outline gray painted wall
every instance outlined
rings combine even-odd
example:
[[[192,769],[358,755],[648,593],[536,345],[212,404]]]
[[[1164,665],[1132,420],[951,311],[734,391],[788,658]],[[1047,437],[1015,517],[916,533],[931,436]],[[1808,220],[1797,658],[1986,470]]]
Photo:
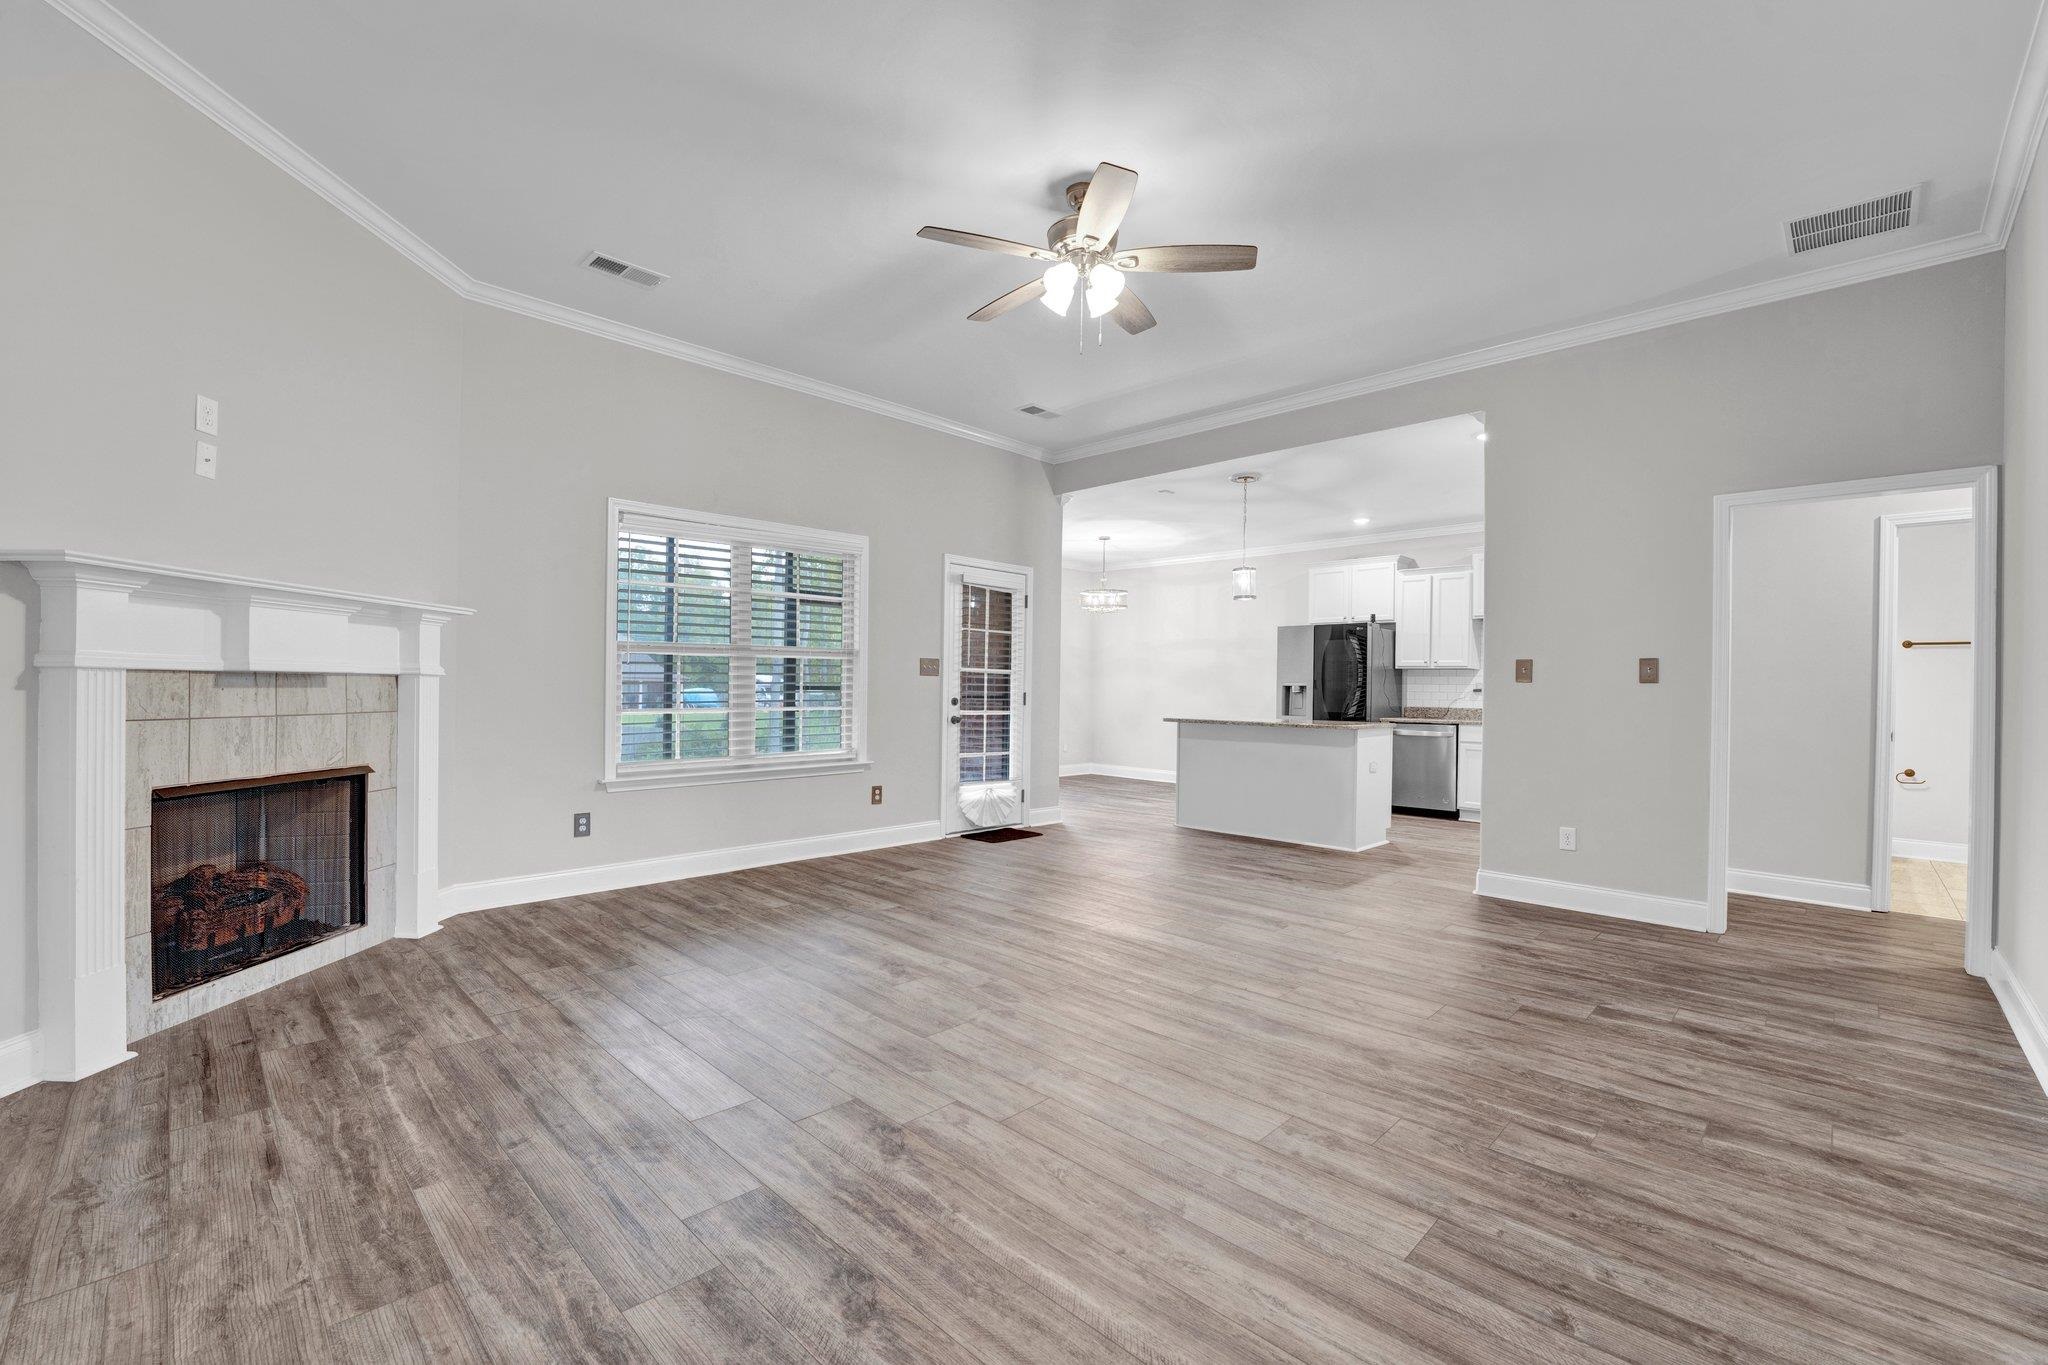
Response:
[[[937,819],[943,680],[917,676],[918,657],[943,655],[943,557],[950,552],[1037,567],[1032,805],[1057,805],[1059,615],[1044,595],[1058,592],[1059,509],[1035,461],[495,310],[476,308],[465,315],[464,418],[459,600],[479,615],[455,630],[444,735],[448,798],[441,874],[447,884]],[[868,773],[607,794],[597,788],[604,734],[606,501],[611,496],[870,535],[870,727],[876,764]],[[593,836],[571,842],[570,815],[593,811]],[[870,784],[884,784],[885,805],[868,805]]]
[[[41,3],[0,2],[0,185],[0,405],[9,415],[0,444],[0,547],[73,549],[432,600],[454,596],[461,300]],[[0,566],[0,1040],[30,1028],[30,929],[34,593],[25,571]],[[212,483],[193,475],[195,393],[222,400],[221,477]]]
[[[73,549],[474,606],[480,614],[451,628],[444,759],[443,880],[480,879],[936,818],[940,684],[915,677],[918,656],[940,654],[942,555],[949,550],[1030,564],[1057,591],[1059,513],[1040,465],[958,439],[466,303],[41,3],[0,0],[0,318],[0,399],[10,416],[0,455],[0,546]],[[604,498],[616,495],[867,533],[873,538],[872,716],[877,766],[868,774],[605,796],[596,789],[602,737]],[[30,1029],[34,592],[25,572],[0,565],[0,1041]],[[1038,615],[1034,806],[1057,805],[1057,612]],[[223,401],[220,480],[193,476],[192,397],[201,391]],[[596,811],[596,837],[569,843],[568,816]],[[869,783],[885,784],[887,804],[867,805]]]
[[[1730,868],[1868,887],[1870,883],[1875,710],[1878,520],[1880,516],[1970,506],[1968,490],[1740,507],[1732,518]],[[1968,618],[1967,554],[1964,617]]]
[[[2048,1007],[2048,840],[2041,837],[2048,828],[2048,539],[2040,529],[2048,526],[2048,319],[2048,193],[2038,160],[2007,250],[2005,428],[2007,466],[2004,472],[2001,589],[2000,825],[1997,950],[2039,1009]]]
[[[1999,462],[2002,445],[2003,261],[1991,255],[1395,389],[1054,467],[1053,482],[1061,492],[1475,410],[1487,416],[1487,786],[1482,860],[1486,869],[1697,901],[1706,887],[1712,496],[1724,492]],[[1635,683],[1638,656],[1663,659],[1661,685]],[[1510,680],[1516,656],[1536,659],[1536,682],[1518,686]],[[1577,826],[1578,852],[1556,849],[1558,826]]]

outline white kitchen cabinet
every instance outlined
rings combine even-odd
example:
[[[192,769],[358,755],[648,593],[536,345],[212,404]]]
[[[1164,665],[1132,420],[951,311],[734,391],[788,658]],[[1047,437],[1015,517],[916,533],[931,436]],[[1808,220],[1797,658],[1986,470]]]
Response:
[[[1473,585],[1472,590],[1472,614],[1475,619],[1485,617],[1484,600],[1485,568],[1485,554],[1483,550],[1473,552],[1472,558]]]
[[[1400,562],[1393,559],[1381,559],[1349,564],[1349,593],[1351,620],[1366,620],[1376,617],[1382,620],[1395,619],[1396,597],[1396,581]]]
[[[1460,725],[1459,730],[1457,773],[1457,800],[1461,813],[1476,816],[1481,807],[1481,789],[1483,750],[1483,727]]]
[[[1477,648],[1473,608],[1473,571],[1468,569],[1405,571],[1397,575],[1395,664],[1400,668],[1476,668]]]
[[[1350,567],[1342,563],[1313,567],[1309,573],[1309,619],[1312,624],[1343,622],[1350,618]]]
[[[1396,582],[1399,572],[1413,567],[1413,559],[1400,556],[1317,565],[1309,570],[1309,622],[1315,624],[1363,621],[1376,616],[1383,620],[1396,617]]]

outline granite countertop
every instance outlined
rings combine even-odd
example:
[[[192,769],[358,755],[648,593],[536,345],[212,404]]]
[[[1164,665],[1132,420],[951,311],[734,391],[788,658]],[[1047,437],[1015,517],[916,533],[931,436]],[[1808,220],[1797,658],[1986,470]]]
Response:
[[[1239,718],[1165,717],[1166,722],[1273,728],[1331,728],[1350,729],[1383,728],[1393,725],[1393,721],[1329,721],[1292,718],[1259,719]]]
[[[1401,719],[1418,722],[1453,723],[1472,725],[1483,724],[1481,708],[1405,707]]]

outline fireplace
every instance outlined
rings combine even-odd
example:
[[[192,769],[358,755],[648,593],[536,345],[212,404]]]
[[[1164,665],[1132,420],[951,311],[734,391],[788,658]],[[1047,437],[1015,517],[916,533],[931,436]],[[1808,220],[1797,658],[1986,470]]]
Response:
[[[151,795],[149,840],[149,907],[153,997],[159,999],[321,941],[365,923],[366,765],[248,780],[158,788]]]

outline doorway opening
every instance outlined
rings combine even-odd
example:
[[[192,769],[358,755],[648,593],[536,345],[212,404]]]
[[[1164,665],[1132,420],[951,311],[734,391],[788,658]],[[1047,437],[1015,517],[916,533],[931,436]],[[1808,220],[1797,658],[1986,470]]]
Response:
[[[1721,496],[1716,501],[1708,928],[1724,932],[1729,892],[1860,911],[1904,913],[1961,922],[1965,968],[1981,976],[1993,942],[1989,878],[1995,821],[1992,751],[1996,605],[1996,470],[1985,468]]]

